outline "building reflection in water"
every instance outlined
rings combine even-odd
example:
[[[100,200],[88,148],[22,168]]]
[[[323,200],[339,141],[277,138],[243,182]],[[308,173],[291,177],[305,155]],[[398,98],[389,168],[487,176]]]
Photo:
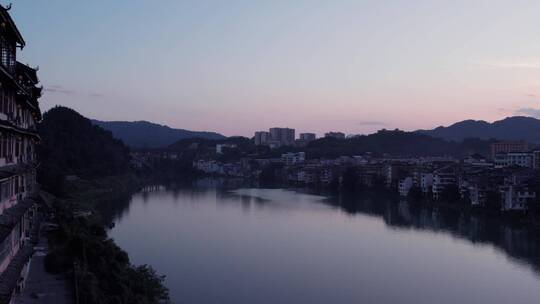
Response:
[[[383,199],[371,197],[357,197],[341,195],[327,200],[329,204],[336,206],[349,214],[366,214],[379,217],[390,227],[398,229],[418,229],[451,234],[455,237],[465,239],[474,244],[489,244],[503,251],[510,257],[533,267],[536,272],[540,272],[540,237],[537,230],[527,224],[506,221],[483,214],[476,214],[455,209],[413,204],[403,201],[396,202],[390,199]]]
[[[396,229],[417,229],[450,234],[456,237],[467,240],[474,244],[487,244],[499,249],[517,261],[531,266],[536,272],[540,272],[540,237],[533,228],[528,225],[504,221],[484,215],[471,213],[449,208],[443,208],[410,203],[386,198],[371,196],[355,196],[339,195],[323,200],[324,203],[334,207],[352,216],[359,214],[369,215],[381,218],[387,226]],[[231,193],[229,189],[235,189],[242,186],[242,181],[232,180],[201,179],[196,182],[164,186],[160,185],[154,185],[143,188],[140,194],[148,200],[150,195],[173,194],[176,198],[183,194],[192,197],[204,195],[210,191],[214,191],[219,201],[228,202],[237,202],[244,212],[251,212],[258,206],[263,206],[269,202],[265,199],[244,194]],[[100,209],[107,224],[119,220],[128,213],[132,195],[126,195],[101,204]]]

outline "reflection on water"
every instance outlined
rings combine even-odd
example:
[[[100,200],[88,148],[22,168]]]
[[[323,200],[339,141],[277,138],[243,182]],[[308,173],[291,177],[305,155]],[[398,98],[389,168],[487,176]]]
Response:
[[[134,263],[152,264],[159,272],[167,275],[167,283],[175,303],[471,303],[535,303],[539,298],[540,241],[533,231],[525,227],[458,211],[414,205],[373,197],[345,197],[327,198],[317,195],[274,189],[237,188],[241,185],[230,181],[204,180],[189,186],[151,188],[108,207],[106,214],[118,224],[109,234],[130,254]]]
[[[540,271],[540,237],[537,230],[522,224],[514,223],[505,223],[498,219],[481,214],[476,214],[448,208],[445,209],[423,205],[410,204],[404,201],[396,202],[365,197],[361,199],[341,196],[343,197],[328,199],[327,202],[341,208],[350,214],[368,214],[382,218],[388,227],[399,229],[419,229],[438,232],[450,233],[452,236],[467,240],[475,244],[487,244],[492,245],[503,251],[511,257],[534,267],[536,271]]]

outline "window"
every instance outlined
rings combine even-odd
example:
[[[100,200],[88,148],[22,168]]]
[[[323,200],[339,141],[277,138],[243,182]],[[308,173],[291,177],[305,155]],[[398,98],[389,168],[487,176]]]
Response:
[[[15,157],[18,157],[19,155],[19,143],[18,138],[15,143]]]
[[[0,243],[0,263],[2,263],[7,258],[10,253],[11,249],[11,237],[8,236],[5,240]]]
[[[15,69],[15,53],[14,46],[9,43],[4,37],[0,37],[0,61],[1,63],[10,73],[14,73]]]
[[[1,201],[7,200],[11,195],[11,184],[10,180],[8,180],[6,181],[1,183],[0,185],[0,189]]]
[[[0,112],[6,114],[7,114],[5,103],[5,89],[4,87],[0,87]]]
[[[15,238],[14,240],[16,244],[19,244],[20,239],[21,235],[22,234],[16,233],[15,234]],[[21,222],[19,221],[14,228],[13,231],[22,231],[21,228]]]
[[[13,100],[14,98],[14,94],[10,90],[6,90],[6,88],[4,87],[0,87],[0,112],[4,114],[9,118],[7,119],[12,119],[12,115],[13,111],[12,107],[14,102]]]
[[[2,145],[2,157],[7,157],[8,153],[8,139],[7,135],[2,135],[1,139]]]

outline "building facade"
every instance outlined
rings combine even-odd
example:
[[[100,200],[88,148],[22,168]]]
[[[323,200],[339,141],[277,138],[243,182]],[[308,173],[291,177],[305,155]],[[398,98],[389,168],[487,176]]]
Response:
[[[304,162],[306,158],[305,156],[305,152],[291,153],[293,152],[289,153],[286,153],[281,155],[281,158],[283,162],[287,165],[292,165],[302,163]]]
[[[270,128],[269,131],[271,140],[278,143],[282,146],[293,146],[295,142],[295,130],[290,128]]]
[[[497,153],[493,160],[496,168],[501,168],[515,166],[523,167],[528,168],[533,168],[535,162],[534,158],[535,154],[527,152],[509,152],[507,153]]]
[[[316,140],[316,134],[312,133],[302,133],[299,135],[299,139],[304,141],[306,142],[310,142]]]
[[[311,142],[315,140],[316,140],[316,134],[312,133],[300,133],[299,136],[299,138],[295,140],[295,145],[298,147],[304,147],[308,145]]]
[[[255,131],[254,139],[255,145],[268,145],[270,140],[270,133],[266,131],[257,131],[256,133]]]
[[[435,171],[433,175],[432,190],[432,194],[434,199],[440,199],[441,195],[446,188],[457,184],[455,168],[451,167],[445,167]]]
[[[266,131],[259,131],[255,132],[254,137],[254,141],[255,145],[264,145],[272,147],[270,148],[275,148],[283,146],[291,146],[295,145],[295,130],[290,128],[280,128],[276,127],[274,128],[270,128],[268,132]]]
[[[521,152],[528,152],[529,150],[529,146],[527,142],[523,141],[497,141],[499,142],[492,143],[491,146],[491,155],[492,159],[495,159],[495,156],[500,153]]]
[[[38,88],[37,70],[17,61],[17,48],[21,49],[25,46],[25,42],[9,13],[9,7],[0,6],[0,141],[0,303],[12,303],[15,295],[23,289],[30,259],[33,252],[33,246],[38,225],[36,174],[37,159],[35,149],[40,139],[37,133],[36,124],[41,118],[38,99],[41,95],[41,88]]]

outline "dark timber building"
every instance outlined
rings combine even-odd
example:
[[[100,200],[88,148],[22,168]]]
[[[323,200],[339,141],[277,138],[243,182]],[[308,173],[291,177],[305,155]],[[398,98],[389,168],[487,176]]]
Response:
[[[14,297],[22,290],[28,270],[29,262],[33,252],[33,245],[38,226],[37,200],[36,173],[37,162],[35,148],[40,139],[37,133],[36,124],[41,118],[38,99],[41,95],[41,89],[36,86],[39,81],[36,74],[37,70],[17,61],[17,48],[22,49],[25,45],[25,41],[9,14],[10,7],[0,6],[0,304],[13,302]]]

